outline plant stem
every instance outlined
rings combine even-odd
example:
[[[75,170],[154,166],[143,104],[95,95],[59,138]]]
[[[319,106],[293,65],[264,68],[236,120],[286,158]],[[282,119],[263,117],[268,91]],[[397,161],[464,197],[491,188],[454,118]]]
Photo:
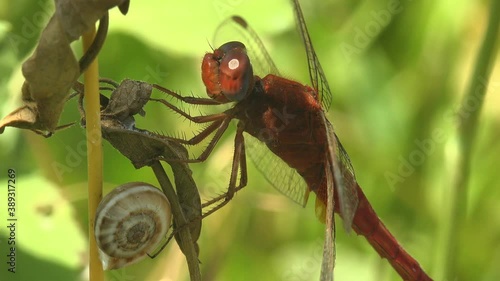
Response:
[[[197,255],[191,235],[189,227],[185,227],[188,223],[174,189],[160,162],[155,160],[151,166],[158,180],[163,191],[170,202],[175,222],[182,238],[180,243],[184,244],[179,246],[183,250],[186,257],[190,274],[190,281],[201,281],[201,274]]]
[[[94,220],[97,207],[102,198],[102,170],[103,166],[102,151],[102,142],[100,122],[99,80],[98,73],[97,57],[89,66],[84,75],[84,91],[86,119],[87,152],[88,166],[88,202],[89,236],[89,281],[100,281],[104,280],[104,274],[98,251],[94,234]],[[95,27],[90,31],[83,35],[83,48],[85,52],[92,43],[96,32]]]
[[[489,20],[487,29],[476,62],[474,70],[471,77],[467,91],[463,98],[461,106],[458,112],[458,131],[459,151],[458,155],[456,180],[453,192],[451,206],[450,228],[448,235],[447,255],[445,263],[445,280],[457,280],[459,273],[458,257],[460,256],[459,247],[463,241],[461,233],[465,224],[467,205],[468,186],[471,166],[473,148],[478,125],[478,121],[485,95],[487,91],[489,78],[494,64],[497,51],[497,44],[500,21],[500,17],[498,13],[500,10],[500,0],[491,0]]]

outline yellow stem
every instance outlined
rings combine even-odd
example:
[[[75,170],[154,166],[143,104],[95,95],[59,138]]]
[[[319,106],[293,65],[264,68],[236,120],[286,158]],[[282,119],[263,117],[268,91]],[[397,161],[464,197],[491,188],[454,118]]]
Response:
[[[86,127],[87,143],[88,175],[88,207],[89,229],[89,281],[100,281],[104,280],[104,272],[99,257],[96,242],[94,235],[94,220],[97,207],[102,197],[102,169],[103,165],[102,152],[102,143],[100,121],[99,81],[97,57],[90,65],[84,74],[85,96]],[[83,48],[85,52],[88,49],[94,38],[96,32],[95,27],[90,31],[83,35]]]

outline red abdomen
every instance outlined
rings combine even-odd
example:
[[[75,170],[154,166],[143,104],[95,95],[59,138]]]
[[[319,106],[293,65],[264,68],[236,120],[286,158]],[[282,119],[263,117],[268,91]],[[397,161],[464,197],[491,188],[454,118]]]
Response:
[[[432,280],[423,270],[415,259],[400,246],[396,239],[389,231],[378,217],[365,196],[360,187],[356,184],[359,203],[355,213],[352,226],[358,235],[363,235],[377,252],[382,257],[387,259],[392,266],[404,280],[419,281],[430,281]],[[336,204],[335,212],[338,212],[338,204]],[[335,194],[335,200],[337,200],[337,195]]]
[[[313,89],[293,81],[272,75],[268,75],[262,79],[257,81],[253,93],[235,106],[239,109],[236,117],[244,123],[245,131],[264,142],[271,151],[299,173],[305,180],[310,191],[315,192],[318,199],[326,205],[327,187],[325,173],[325,162],[327,150],[326,128],[321,116],[323,112]],[[376,214],[358,184],[356,182],[356,191],[359,201],[357,208],[354,215],[352,227],[359,235],[363,235],[382,257],[386,258],[399,274],[406,280],[422,281],[431,280],[425,273],[417,262],[401,247]],[[335,212],[342,216],[339,210],[339,197],[334,191]]]

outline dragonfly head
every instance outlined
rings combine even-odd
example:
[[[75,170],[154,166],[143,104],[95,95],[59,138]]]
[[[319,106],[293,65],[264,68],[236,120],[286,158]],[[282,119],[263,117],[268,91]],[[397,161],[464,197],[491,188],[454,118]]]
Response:
[[[241,42],[233,41],[224,44],[217,49],[212,53],[208,53],[204,56],[202,64],[202,79],[206,87],[208,95],[212,98],[224,103],[224,102],[241,101],[253,90],[253,72],[251,63],[247,54],[245,45]]]

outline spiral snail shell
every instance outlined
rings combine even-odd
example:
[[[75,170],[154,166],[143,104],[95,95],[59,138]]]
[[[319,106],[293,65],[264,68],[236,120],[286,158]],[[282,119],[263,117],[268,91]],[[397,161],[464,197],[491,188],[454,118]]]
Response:
[[[104,269],[117,269],[137,262],[143,259],[147,253],[153,251],[165,236],[170,226],[171,220],[171,212],[169,202],[163,193],[157,188],[149,184],[141,182],[130,182],[122,185],[114,189],[104,197],[98,207],[95,222],[95,236],[97,244],[100,250],[100,254]]]

